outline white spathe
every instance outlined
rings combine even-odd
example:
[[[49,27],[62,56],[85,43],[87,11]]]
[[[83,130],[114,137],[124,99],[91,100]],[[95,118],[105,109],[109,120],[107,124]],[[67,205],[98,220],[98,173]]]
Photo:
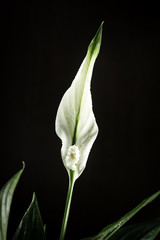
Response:
[[[62,141],[61,155],[64,164],[69,174],[70,170],[75,171],[75,179],[77,179],[85,168],[89,153],[98,133],[98,129],[92,108],[92,101],[90,88],[91,84],[91,80],[94,64],[99,52],[101,43],[102,33],[102,23],[95,36],[91,42],[88,48],[87,54],[81,65],[79,70],[69,89],[65,93],[60,103],[57,113],[55,126],[57,134]]]

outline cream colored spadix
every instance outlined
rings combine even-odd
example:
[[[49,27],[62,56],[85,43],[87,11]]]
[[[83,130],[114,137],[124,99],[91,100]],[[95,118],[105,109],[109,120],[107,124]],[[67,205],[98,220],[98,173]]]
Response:
[[[102,33],[102,23],[101,25],[92,41],[89,46],[86,56],[83,61],[78,72],[69,89],[65,93],[61,101],[57,112],[56,121],[56,132],[59,137],[62,141],[61,155],[64,164],[69,174],[71,170],[75,172],[74,177],[78,178],[84,169],[85,168],[89,153],[98,133],[98,129],[92,108],[92,101],[90,89],[91,84],[91,80],[94,64],[99,52],[101,43]]]

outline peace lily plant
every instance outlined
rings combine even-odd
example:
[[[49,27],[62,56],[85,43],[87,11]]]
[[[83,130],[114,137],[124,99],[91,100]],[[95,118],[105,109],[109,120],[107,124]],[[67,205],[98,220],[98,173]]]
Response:
[[[58,108],[55,125],[56,132],[62,142],[61,155],[63,163],[68,173],[69,179],[69,184],[63,220],[59,240],[64,240],[66,232],[72,196],[74,184],[77,179],[82,173],[84,171],[91,148],[98,134],[98,127],[94,115],[92,107],[92,100],[90,88],[91,88],[91,78],[95,61],[99,53],[101,44],[103,23],[102,23],[95,36],[89,45],[87,53],[82,63],[78,72],[69,89],[65,93]],[[124,227],[121,227],[144,207],[160,195],[160,190],[144,200],[132,210],[115,222],[107,226],[94,236],[85,239],[92,240],[151,240],[155,239],[160,231],[160,218],[147,222]],[[35,194],[33,194],[33,198],[29,207],[25,213],[12,239],[13,240],[46,240],[45,228],[42,221],[37,200]],[[0,240],[7,240],[7,229],[11,203],[14,192],[18,182],[24,169],[24,163],[23,168],[8,181],[2,188],[0,192]]]

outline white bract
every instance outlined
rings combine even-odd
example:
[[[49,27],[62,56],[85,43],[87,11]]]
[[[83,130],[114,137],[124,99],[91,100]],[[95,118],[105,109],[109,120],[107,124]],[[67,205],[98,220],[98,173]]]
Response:
[[[99,52],[101,43],[102,33],[102,23],[95,36],[91,42],[88,48],[87,54],[82,63],[78,72],[69,89],[65,93],[61,101],[57,112],[56,121],[56,132],[59,137],[62,141],[61,155],[64,164],[69,174],[70,174],[70,171],[74,171],[75,175],[74,175],[76,180],[85,168],[89,153],[98,133],[98,129],[92,108],[92,101],[90,89],[91,84],[91,80],[94,64]]]

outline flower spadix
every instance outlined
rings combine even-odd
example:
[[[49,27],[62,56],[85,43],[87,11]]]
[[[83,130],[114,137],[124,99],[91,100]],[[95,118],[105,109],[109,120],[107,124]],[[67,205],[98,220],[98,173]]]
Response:
[[[59,137],[62,141],[61,155],[64,164],[70,176],[70,171],[74,171],[75,179],[78,178],[84,169],[85,168],[89,153],[98,133],[98,129],[92,108],[92,101],[90,89],[91,84],[91,80],[94,64],[99,52],[101,43],[102,33],[102,23],[95,36],[89,45],[87,53],[82,63],[78,72],[69,89],[65,93],[61,101],[57,112],[56,121],[56,132]]]

